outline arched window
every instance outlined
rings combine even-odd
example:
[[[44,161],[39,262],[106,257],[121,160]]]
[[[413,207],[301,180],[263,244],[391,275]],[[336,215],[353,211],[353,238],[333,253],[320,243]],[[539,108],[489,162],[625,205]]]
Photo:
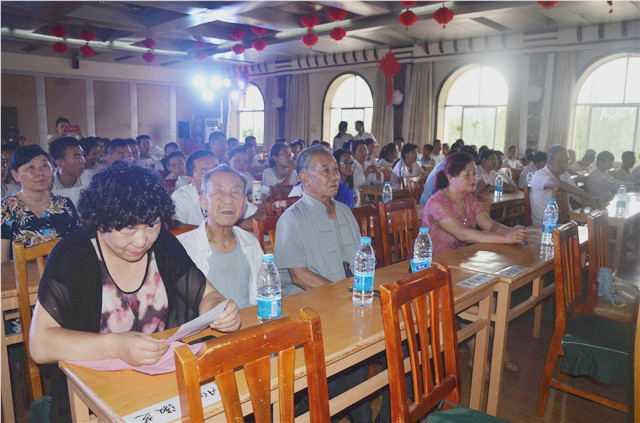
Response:
[[[324,101],[324,114],[323,139],[331,143],[333,139],[337,134],[340,121],[346,121],[348,124],[348,132],[355,136],[355,121],[363,121],[366,132],[371,132],[371,125],[373,113],[373,102],[372,91],[368,84],[361,76],[354,74],[344,74],[335,79],[328,88]]]
[[[614,154],[615,159],[619,161],[623,152],[628,150],[637,151],[640,147],[640,77],[640,56],[636,54],[623,54],[608,57],[592,65],[578,81],[571,148],[581,157],[587,149],[593,149],[598,152],[607,150]]]
[[[240,98],[238,102],[239,118],[239,134],[241,141],[246,137],[250,135],[255,136],[258,144],[262,145],[264,138],[264,99],[259,89],[251,83],[246,91],[245,99]]]
[[[439,103],[438,135],[443,141],[451,144],[461,137],[468,144],[473,144],[479,146],[486,145],[490,148],[504,149],[505,140],[508,93],[508,86],[503,76],[495,68],[474,66],[460,69],[446,81],[441,92]]]

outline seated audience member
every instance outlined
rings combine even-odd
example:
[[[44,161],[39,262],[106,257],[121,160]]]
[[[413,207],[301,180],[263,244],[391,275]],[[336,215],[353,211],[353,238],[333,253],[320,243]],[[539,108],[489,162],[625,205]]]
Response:
[[[79,209],[85,228],[61,240],[52,251],[40,283],[39,298],[34,310],[30,341],[30,353],[37,363],[56,363],[62,360],[93,360],[119,358],[134,366],[156,363],[167,350],[169,343],[149,335],[183,324],[208,311],[225,300],[189,258],[181,244],[161,225],[171,217],[174,206],[156,172],[124,162],[120,162],[95,176],[87,189],[81,193]],[[70,421],[66,377],[56,368],[52,379],[53,394],[49,419],[53,422]],[[236,331],[242,324],[237,304],[229,300],[220,319],[210,323],[211,327],[225,332]]]
[[[609,173],[609,169],[613,166],[614,158],[613,154],[608,151],[602,151],[597,155],[596,166],[589,174],[586,179],[585,188],[588,194],[606,204],[613,198],[619,189],[620,185],[624,185],[624,181],[617,180]]]
[[[567,150],[569,157],[569,170],[571,170],[571,168],[576,161],[577,157],[576,156],[576,152],[573,150]]]
[[[2,144],[0,150],[1,154],[5,157],[8,163],[11,163],[13,155],[17,149],[18,147],[14,144]]]
[[[127,143],[131,152],[130,162],[135,165],[139,165],[140,155],[140,150],[139,152],[138,144],[136,140],[131,138],[124,139]]]
[[[297,166],[304,190],[302,198],[287,209],[278,220],[276,232],[275,253],[275,262],[281,274],[283,296],[342,280],[352,275],[351,267],[356,250],[360,243],[359,227],[348,206],[333,200],[339,188],[340,176],[337,163],[331,153],[321,146],[314,146],[301,151],[297,161]]]
[[[20,191],[20,186],[10,177],[9,172],[9,167],[8,162],[5,156],[0,154],[0,157],[2,161],[2,174],[1,179],[2,185],[2,190],[1,199],[14,195]]]
[[[107,167],[107,163],[99,163],[98,161],[101,155],[101,148],[97,137],[88,137],[81,140],[81,144],[84,156],[85,163],[84,164],[84,174],[87,178],[87,184],[89,183],[91,178],[98,172]]]
[[[78,140],[72,137],[61,137],[53,141],[49,147],[50,153],[57,167],[56,171],[54,172],[51,193],[63,197],[69,198],[77,208],[80,191],[86,188],[89,184],[91,178],[83,175],[85,163],[83,155],[83,151]]]
[[[119,161],[131,161],[132,154],[131,152],[130,145],[125,139],[115,138],[109,142],[106,148],[106,162],[108,166],[112,166],[115,163]]]
[[[373,139],[369,138],[365,139],[365,144],[369,153],[369,155],[367,159],[367,163],[370,164],[376,164],[379,156],[379,145],[377,141]]]
[[[371,139],[375,140],[375,138],[371,133],[365,132],[364,127],[364,122],[359,120],[355,122],[355,128],[357,132],[355,136],[353,136],[353,140],[365,140],[370,138]]]
[[[640,182],[640,178],[636,181],[632,176],[632,170],[635,163],[635,156],[633,151],[626,151],[622,153],[622,164],[618,169],[610,171],[611,176],[617,180],[625,182],[632,182],[630,183]]]
[[[571,195],[570,198],[576,201],[577,196],[580,202],[592,205],[593,201],[592,197],[587,193],[576,186],[567,172],[568,166],[568,154],[566,148],[560,145],[554,145],[549,150],[547,154],[547,162],[545,166],[539,170],[535,172],[532,180],[530,196],[531,204],[531,215],[533,224],[537,225],[541,225],[544,211],[550,199],[552,198],[554,189],[559,189]]]
[[[95,137],[97,144],[98,142],[99,152],[100,154],[97,162],[102,165],[107,166],[106,159],[106,146],[111,141],[107,138],[105,138]]]
[[[403,136],[399,135],[395,135],[394,138],[393,142],[396,146],[397,147],[397,151],[400,152],[405,142]]]
[[[391,177],[391,185],[398,188],[401,186],[401,177],[424,176],[425,172],[424,170],[417,161],[417,147],[415,144],[407,143],[402,147],[401,154],[401,160],[395,164]],[[403,174],[403,166],[406,166],[406,174]]]
[[[634,182],[640,182],[640,165],[638,165],[632,170],[631,175],[631,181]],[[640,159],[640,154],[639,157]]]
[[[445,157],[449,154],[451,149],[447,143],[443,143],[442,146],[442,153]]]
[[[293,158],[293,154],[289,146],[284,143],[275,143],[271,148],[269,158],[269,167],[264,170],[262,180],[262,187],[264,196],[269,196],[269,186],[292,185],[298,184],[298,174],[296,170],[296,162]]]
[[[296,160],[299,153],[305,148],[305,143],[301,140],[295,140],[295,141],[291,143],[290,147],[293,154],[293,159]]]
[[[315,139],[311,142],[310,146],[314,146],[320,144],[321,142],[320,140],[316,139]],[[344,144],[343,145],[344,147]]]
[[[150,136],[146,135],[139,135],[136,139],[138,144],[139,154],[140,155],[138,164],[143,167],[144,167],[156,170],[157,171],[165,169],[160,160],[158,160],[151,155],[152,142]]]
[[[47,142],[50,144],[56,139],[62,137],[85,138],[81,131],[80,127],[78,125],[77,133],[69,133],[69,128],[71,125],[69,120],[65,117],[58,117],[55,123],[56,133],[50,136]]]
[[[435,166],[435,162],[432,157],[431,159],[431,154],[433,151],[433,145],[429,144],[425,144],[423,147],[422,162],[422,166]]]
[[[394,143],[389,143],[382,148],[380,152],[380,157],[378,163],[381,168],[388,168],[391,170],[397,161],[399,157],[399,151],[397,145]]]
[[[262,163],[261,163],[257,154],[257,144],[255,136],[246,136],[244,146],[249,157],[249,169],[254,172],[263,170],[266,166]]]
[[[181,151],[181,149],[178,143],[174,142],[170,142],[164,145],[164,157],[166,157],[171,153],[175,151]]]
[[[276,138],[276,141],[275,139],[274,144],[280,144],[278,143],[287,144],[287,140],[284,138]]]
[[[321,145],[328,151],[331,152],[331,146],[328,142],[324,141],[321,141],[320,144]]]
[[[534,154],[530,154],[527,156],[523,157],[519,160],[521,164],[523,169],[527,167],[533,162]]]
[[[218,159],[214,153],[209,150],[198,150],[190,155],[186,161],[186,173],[190,183],[187,185],[175,190],[171,197],[175,205],[175,212],[172,218],[179,228],[197,227],[203,222],[204,218],[203,212],[200,205],[199,197],[201,192],[202,180],[204,174],[208,171],[213,169],[219,165]]]
[[[547,159],[547,154],[544,152],[536,152],[532,159],[530,164],[524,168],[519,177],[518,182],[518,186],[522,188],[526,186],[526,181],[527,175],[531,172],[535,173],[538,170],[544,167],[546,163]]]
[[[596,153],[593,149],[588,149],[580,160],[572,164],[570,169],[575,173],[585,176],[594,169],[593,163],[596,158]]]
[[[516,145],[513,144],[508,147],[507,153],[507,157],[504,161],[504,165],[505,165],[510,168],[515,168],[517,169],[522,168],[522,164],[518,159],[518,149]]]
[[[19,147],[24,147],[28,145],[28,141],[26,137],[24,136],[20,136],[17,138],[16,145]]]
[[[225,134],[218,131],[216,131],[211,133],[209,137],[207,149],[211,151],[216,155],[218,159],[220,164],[229,164],[226,156],[227,152],[227,139]]]
[[[423,211],[422,226],[429,226],[433,247],[433,257],[437,256],[471,243],[486,242],[511,244],[521,242],[527,239],[527,230],[521,226],[510,228],[492,220],[484,210],[482,205],[474,196],[477,182],[476,175],[476,166],[471,155],[464,153],[453,153],[446,158],[442,169],[436,174],[436,192],[429,198]]]
[[[354,184],[354,167],[356,163],[351,152],[342,149],[338,149],[332,154],[337,162],[340,175],[340,182],[337,194],[334,198],[336,200],[343,203],[351,208],[360,206],[360,192]]]
[[[242,147],[236,147],[230,151],[228,155],[230,167],[236,171],[243,179],[245,182],[246,195],[251,191],[254,178],[251,174],[247,172],[249,165],[249,157],[247,153],[246,148]]]
[[[442,144],[440,140],[436,139],[433,143],[433,151],[431,155],[431,157],[434,161],[435,166],[436,165],[441,162],[445,160],[445,155],[441,152],[442,148]]]
[[[11,172],[15,181],[19,183],[21,187],[19,192],[2,200],[1,238],[2,264],[8,261],[11,248],[13,242],[21,242],[29,247],[66,236],[78,228],[78,217],[74,206],[70,199],[53,194],[49,191],[52,180],[52,168],[47,154],[40,146],[34,144],[18,149],[13,156],[11,164]]]
[[[180,151],[174,151],[169,153],[165,160],[167,164],[168,169],[171,173],[164,179],[177,179],[175,187],[175,191],[176,190],[184,186],[188,186],[190,182],[187,175],[186,166],[186,158],[184,154]]]
[[[230,137],[227,141],[227,151],[231,151],[232,149],[237,147],[240,146],[240,143],[238,139],[234,137]]]
[[[369,185],[381,185],[384,181],[383,173],[374,162],[367,161],[369,153],[364,140],[357,139],[353,139],[351,143],[351,151],[355,160],[355,166],[353,172],[354,186],[359,189],[362,186]]]
[[[488,149],[482,152],[479,157],[479,166],[477,167],[477,171],[479,183],[492,187],[495,187],[495,180],[498,174],[498,160],[496,151]],[[502,174],[503,178],[503,192],[514,192],[518,190],[517,184],[506,175]]]
[[[339,130],[338,134],[334,137],[333,142],[333,149],[337,149],[341,147],[345,142],[352,139],[353,137],[351,134],[347,133],[348,125],[347,121],[341,121],[339,124]]]

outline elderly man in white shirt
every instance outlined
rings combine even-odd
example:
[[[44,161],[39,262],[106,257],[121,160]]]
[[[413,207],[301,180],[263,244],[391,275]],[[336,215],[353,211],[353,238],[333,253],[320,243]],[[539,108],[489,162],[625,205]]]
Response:
[[[569,165],[569,157],[566,148],[560,145],[554,145],[549,150],[547,154],[547,162],[545,166],[534,174],[531,186],[531,193],[530,193],[532,221],[535,225],[541,225],[544,211],[550,199],[552,198],[554,189],[559,189],[572,195],[571,198],[575,200],[577,196],[581,203],[594,204],[593,198],[587,193],[576,186],[567,172]]]
[[[72,137],[61,137],[54,140],[49,147],[50,153],[56,163],[57,169],[54,174],[51,190],[53,194],[69,198],[77,208],[81,189],[82,190],[88,186],[89,180],[85,181],[82,176],[85,164],[83,152],[80,141]]]
[[[612,166],[614,161],[614,157],[612,153],[606,150],[598,153],[596,160],[596,167],[588,175],[585,183],[586,191],[592,196],[598,199],[605,204],[609,202],[614,196],[621,185],[625,185],[624,181],[616,180],[608,171]]]

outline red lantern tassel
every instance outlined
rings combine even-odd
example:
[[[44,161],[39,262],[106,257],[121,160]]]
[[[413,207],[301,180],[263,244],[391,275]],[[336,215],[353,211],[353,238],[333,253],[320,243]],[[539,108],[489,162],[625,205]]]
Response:
[[[387,106],[392,105],[393,101],[393,97],[394,85],[393,79],[388,79],[387,81],[386,94],[386,104]]]

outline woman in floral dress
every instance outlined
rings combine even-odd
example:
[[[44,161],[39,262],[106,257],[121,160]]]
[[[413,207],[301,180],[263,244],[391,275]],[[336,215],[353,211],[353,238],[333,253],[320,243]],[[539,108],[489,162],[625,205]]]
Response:
[[[52,167],[47,154],[39,145],[30,145],[16,151],[12,159],[11,172],[16,182],[20,183],[22,190],[15,195],[5,198],[2,202],[1,236],[2,240],[2,264],[9,260],[11,247],[13,242],[23,242],[26,248],[32,246],[63,237],[76,230],[79,224],[76,210],[72,202],[68,198],[55,195],[50,192],[50,186],[52,182]]]

